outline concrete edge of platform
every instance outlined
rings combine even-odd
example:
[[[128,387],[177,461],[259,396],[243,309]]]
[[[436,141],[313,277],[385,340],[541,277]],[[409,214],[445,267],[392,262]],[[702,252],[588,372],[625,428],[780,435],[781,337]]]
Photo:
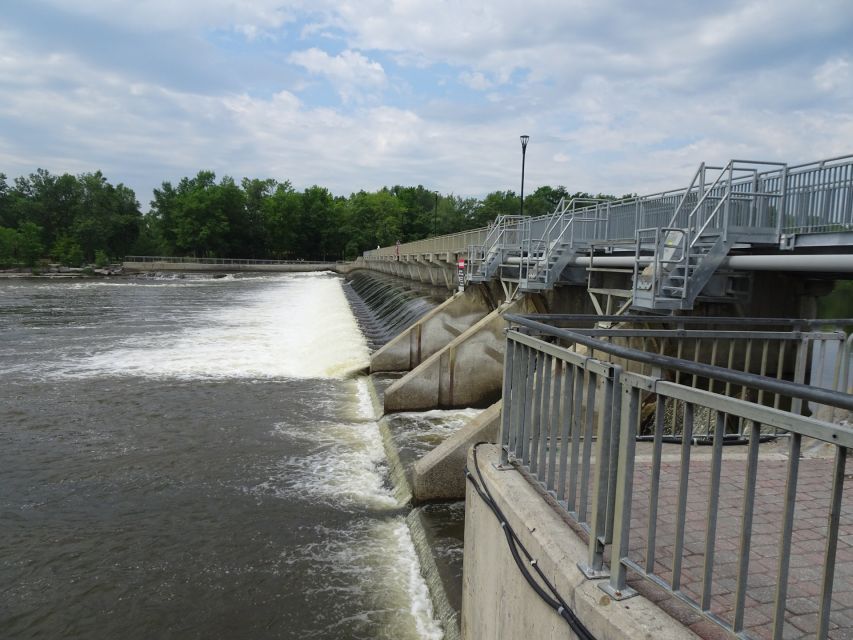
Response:
[[[493,465],[499,461],[499,449],[495,444],[478,447],[479,470],[495,501],[504,513],[507,521],[561,595],[593,635],[600,639],[688,640],[699,637],[646,598],[639,596],[620,602],[614,601],[598,588],[602,580],[587,580],[576,566],[587,559],[587,546],[526,479],[516,470],[499,470]],[[568,636],[568,624],[536,594],[520,573],[509,551],[504,533],[497,519],[469,483],[466,499],[465,540],[463,578],[462,638],[472,640],[480,638],[542,640]],[[468,468],[475,474],[473,454],[468,452]]]

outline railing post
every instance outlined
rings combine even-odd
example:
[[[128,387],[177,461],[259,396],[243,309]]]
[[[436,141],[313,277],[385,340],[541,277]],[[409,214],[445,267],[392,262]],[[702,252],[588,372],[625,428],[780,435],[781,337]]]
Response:
[[[728,182],[725,196],[726,200],[724,208],[724,215],[722,229],[722,239],[725,243],[728,239],[728,230],[732,195],[733,177],[734,161],[730,161],[728,169]]]
[[[615,470],[612,444],[618,423],[614,427],[614,417],[618,419],[619,411],[614,411],[614,407],[621,398],[618,392],[621,367],[610,365],[604,377],[604,393],[600,395],[599,420],[596,447],[596,466],[588,549],[588,559],[586,563],[578,563],[578,567],[588,579],[608,577],[609,573],[604,567],[604,552],[608,534],[612,526],[608,515],[612,513],[611,508],[615,501],[611,499],[615,486],[611,471]],[[590,376],[589,383],[596,384],[595,376]]]
[[[752,196],[749,215],[748,226],[753,227],[757,226],[756,221],[758,217],[758,212],[759,196],[757,195],[759,191],[759,183],[758,172],[757,170],[753,173]]]
[[[615,600],[625,599],[637,595],[635,591],[627,586],[627,569],[621,560],[628,555],[630,532],[636,435],[640,402],[640,389],[632,385],[622,383],[621,388],[621,405],[619,453],[617,463],[617,476],[615,490],[613,537],[609,581],[598,586]]]
[[[508,452],[510,437],[511,422],[510,418],[512,405],[512,383],[514,356],[517,343],[507,334],[505,349],[504,370],[504,374],[502,396],[501,419],[501,439],[500,464],[504,465],[508,463]]]
[[[805,379],[807,367],[810,342],[808,338],[802,338],[797,344],[794,377],[794,382],[798,384],[805,384]],[[802,410],[802,399],[798,398],[793,398],[791,402],[791,412],[796,415],[800,415]]]
[[[706,168],[705,162],[702,162],[700,166],[701,171],[700,180],[700,185],[697,202],[697,206],[704,207]],[[692,243],[692,231],[690,228],[690,218],[688,214],[687,226],[688,228],[688,244]],[[700,219],[702,216],[701,209],[698,213]]]
[[[783,225],[783,218],[785,214],[785,209],[787,205],[787,196],[788,168],[786,164],[782,169],[780,189],[780,195],[777,208],[776,225],[776,230],[777,242],[781,242],[781,236]]]

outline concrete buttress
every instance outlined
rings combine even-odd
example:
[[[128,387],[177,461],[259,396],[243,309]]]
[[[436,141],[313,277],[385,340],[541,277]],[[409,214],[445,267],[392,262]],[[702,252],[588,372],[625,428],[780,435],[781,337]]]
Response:
[[[504,313],[533,313],[543,311],[535,305],[536,299],[533,295],[525,295],[520,299],[501,306],[484,317],[388,388],[384,397],[385,412],[414,411],[428,410],[436,408],[486,407],[499,399],[501,392],[506,323],[503,317]]]
[[[410,371],[459,336],[467,329],[487,315],[492,309],[485,289],[479,286],[473,286],[460,293],[456,294],[428,313],[373,354],[371,358],[370,372]]]
[[[412,471],[413,497],[416,502],[423,502],[439,500],[461,500],[465,498],[466,488],[466,481],[464,473],[468,452],[471,446],[482,441],[495,442],[499,435],[502,401],[498,401],[478,415],[415,463]]]

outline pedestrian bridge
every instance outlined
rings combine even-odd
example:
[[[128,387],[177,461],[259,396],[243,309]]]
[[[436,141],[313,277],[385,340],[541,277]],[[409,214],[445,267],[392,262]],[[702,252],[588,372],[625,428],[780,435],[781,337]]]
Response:
[[[464,282],[500,282],[509,300],[518,293],[549,290],[562,285],[586,285],[599,314],[632,309],[661,312],[693,309],[697,301],[736,302],[750,296],[751,271],[794,271],[826,274],[853,273],[853,154],[799,165],[762,161],[732,160],[722,166],[701,164],[686,187],[618,200],[562,199],[552,213],[541,217],[501,216],[487,227],[364,252],[364,258],[374,269],[454,285],[453,270],[459,260],[465,260]]]

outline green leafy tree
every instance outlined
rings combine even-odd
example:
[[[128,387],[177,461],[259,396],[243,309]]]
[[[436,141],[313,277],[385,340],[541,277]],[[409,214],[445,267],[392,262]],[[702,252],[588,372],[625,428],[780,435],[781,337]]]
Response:
[[[152,214],[158,222],[162,236],[168,248],[176,252],[202,257],[207,256],[222,256],[228,254],[229,215],[234,215],[235,200],[240,198],[233,193],[236,186],[230,178],[223,179],[222,185],[217,185],[213,171],[200,171],[195,178],[183,178],[175,189],[169,182],[164,182],[161,189],[155,189],[152,203]]]
[[[27,266],[35,266],[44,253],[44,245],[42,242],[42,237],[43,229],[34,223],[30,222],[26,222],[20,225],[17,236],[17,256],[20,261]]]
[[[560,186],[555,189],[549,186],[543,186],[538,188],[531,194],[525,197],[525,202],[524,211],[525,215],[536,216],[546,215],[551,213],[555,210],[561,199],[570,197],[565,187]]]
[[[336,252],[332,240],[334,236],[335,212],[334,198],[328,189],[315,185],[305,190],[302,195],[302,210],[298,228],[299,255],[304,258],[319,259],[327,259],[330,255],[334,256]]]
[[[17,263],[17,258],[16,251],[18,243],[18,232],[14,229],[0,226],[0,267],[8,267]]]
[[[519,215],[520,211],[520,198],[512,191],[497,191],[488,194],[481,203],[475,214],[476,226],[485,226],[495,220],[498,216],[507,215]]]
[[[64,265],[71,267],[80,267],[83,263],[85,259],[83,250],[71,235],[63,235],[58,238],[51,249],[51,253],[52,257]]]
[[[288,180],[276,185],[274,192],[270,195],[264,198],[260,204],[264,227],[265,237],[264,243],[267,248],[268,255],[277,259],[288,259],[298,257],[300,250],[298,243],[298,227],[300,223],[302,212],[302,194],[295,191]]]

